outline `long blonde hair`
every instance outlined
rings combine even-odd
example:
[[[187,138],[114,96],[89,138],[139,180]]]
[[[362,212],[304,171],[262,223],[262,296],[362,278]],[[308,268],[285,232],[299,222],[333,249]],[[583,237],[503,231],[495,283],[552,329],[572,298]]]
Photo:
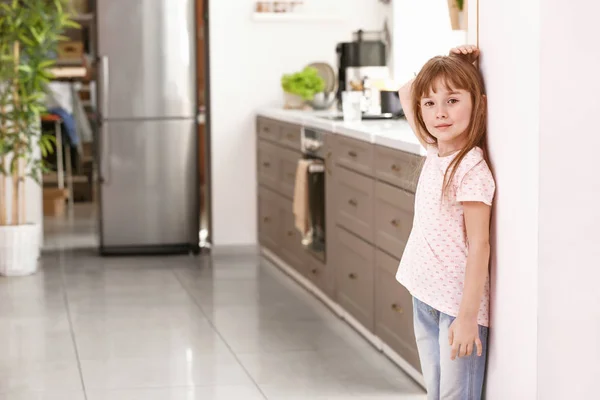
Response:
[[[479,147],[483,150],[484,158],[488,162],[486,135],[487,115],[484,83],[480,74],[474,65],[456,55],[434,57],[425,64],[415,79],[412,85],[412,105],[414,112],[415,122],[417,133],[424,142],[437,145],[437,139],[428,132],[422,115],[421,104],[421,99],[430,94],[436,81],[441,80],[448,88],[465,90],[471,94],[472,108],[470,122],[467,128],[467,139],[466,146],[458,152],[449,165],[445,173],[443,190],[446,194],[451,188],[452,181],[461,162],[473,147]]]

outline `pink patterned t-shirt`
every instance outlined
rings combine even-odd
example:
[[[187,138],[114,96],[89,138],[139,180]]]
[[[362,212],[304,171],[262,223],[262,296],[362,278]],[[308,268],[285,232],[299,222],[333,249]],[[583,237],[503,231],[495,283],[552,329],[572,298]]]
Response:
[[[429,146],[416,191],[414,220],[412,229],[395,278],[408,289],[413,296],[439,311],[454,317],[458,315],[464,286],[468,249],[462,201],[478,201],[491,206],[495,191],[495,183],[491,172],[483,157],[483,151],[477,147],[471,150],[462,160],[453,179],[450,193],[442,198],[444,174],[455,154],[447,157],[439,157],[437,147]],[[489,327],[489,277],[486,282],[478,316],[478,324]]]

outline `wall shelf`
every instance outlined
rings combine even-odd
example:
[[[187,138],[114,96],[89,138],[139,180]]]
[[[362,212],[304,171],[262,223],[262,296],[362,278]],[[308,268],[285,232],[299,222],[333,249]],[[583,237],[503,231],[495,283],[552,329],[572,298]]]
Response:
[[[290,12],[288,13],[257,12],[256,12],[253,12],[253,20],[260,22],[340,22],[343,20],[341,18],[336,16],[318,15],[303,14]]]

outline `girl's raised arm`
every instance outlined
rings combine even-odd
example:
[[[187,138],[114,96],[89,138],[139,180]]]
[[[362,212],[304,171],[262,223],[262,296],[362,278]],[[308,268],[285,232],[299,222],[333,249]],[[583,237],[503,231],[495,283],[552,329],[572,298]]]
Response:
[[[414,77],[399,89],[399,96],[402,108],[406,118],[413,132],[423,147],[427,148],[427,145],[421,137],[417,133],[412,102],[412,85],[414,81]]]

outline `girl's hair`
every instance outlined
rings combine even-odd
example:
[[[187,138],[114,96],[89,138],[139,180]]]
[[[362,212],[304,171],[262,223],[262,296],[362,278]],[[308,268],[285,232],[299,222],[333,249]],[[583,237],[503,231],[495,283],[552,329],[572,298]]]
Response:
[[[422,98],[429,95],[434,89],[435,82],[440,81],[449,89],[462,89],[470,93],[472,102],[472,109],[470,121],[466,131],[467,139],[466,146],[458,152],[457,156],[450,163],[445,173],[444,180],[443,192],[447,194],[451,187],[452,181],[461,162],[471,149],[478,146],[483,150],[484,158],[488,162],[486,139],[486,120],[487,116],[486,109],[485,90],[482,77],[475,66],[457,55],[434,57],[425,64],[415,79],[412,85],[412,99],[417,135],[427,143],[437,145],[437,139],[428,132],[422,116],[421,103]]]

